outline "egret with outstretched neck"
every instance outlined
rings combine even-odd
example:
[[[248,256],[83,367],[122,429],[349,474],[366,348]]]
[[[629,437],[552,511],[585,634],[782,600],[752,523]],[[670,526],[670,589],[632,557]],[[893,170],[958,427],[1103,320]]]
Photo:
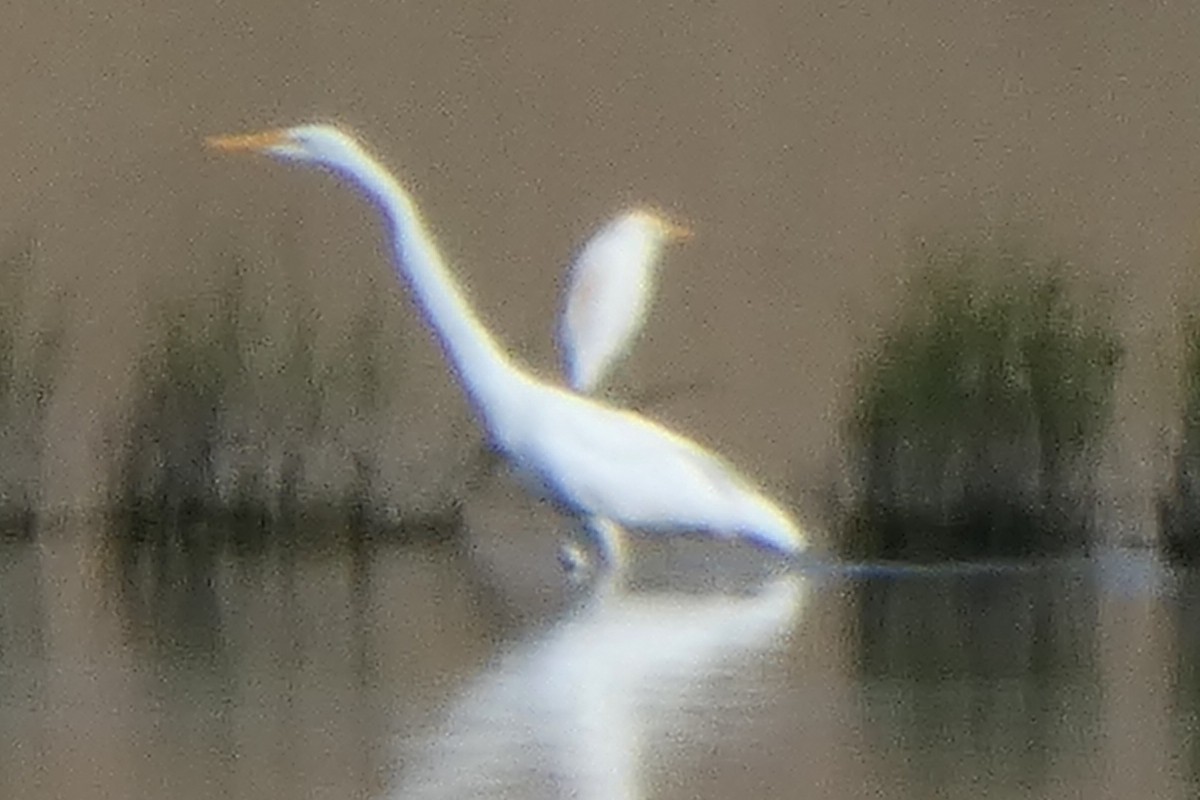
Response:
[[[592,532],[610,565],[619,563],[620,555],[613,531],[616,526],[648,533],[697,533],[740,538],[788,556],[804,549],[807,540],[791,517],[719,457],[699,445],[643,417],[540,380],[521,368],[488,332],[462,294],[431,237],[410,194],[354,137],[332,125],[302,125],[245,135],[210,137],[206,144],[220,151],[257,151],[283,160],[323,166],[355,185],[381,210],[393,245],[395,270],[408,284],[494,446],[537,491]]]

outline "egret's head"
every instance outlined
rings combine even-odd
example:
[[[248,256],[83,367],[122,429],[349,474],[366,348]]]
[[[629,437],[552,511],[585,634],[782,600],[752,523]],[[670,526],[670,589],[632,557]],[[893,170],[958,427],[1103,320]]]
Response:
[[[656,250],[661,248],[672,242],[687,240],[693,236],[693,232],[689,228],[676,224],[661,214],[653,210],[645,208],[636,208],[623,215],[621,219],[623,224],[629,226],[639,235],[643,237]]]
[[[228,152],[248,151],[264,153],[281,159],[321,164],[332,167],[337,167],[349,161],[361,159],[365,155],[354,138],[338,127],[322,124],[308,124],[294,127],[275,129],[249,134],[208,137],[205,144],[212,149]]]

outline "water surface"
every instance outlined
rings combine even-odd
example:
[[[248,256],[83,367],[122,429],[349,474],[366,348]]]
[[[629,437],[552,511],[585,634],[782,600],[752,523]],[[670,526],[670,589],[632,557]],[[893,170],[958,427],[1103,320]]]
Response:
[[[368,541],[335,532],[303,537],[306,545],[249,547],[204,530],[132,546],[85,528],[43,532],[37,542],[7,540],[0,548],[0,796],[25,798],[170,797],[174,798],[575,797],[583,798],[1194,797],[1200,785],[1197,714],[1200,709],[1200,638],[1194,618],[1200,575],[1166,570],[1141,552],[1024,568],[969,568],[868,576],[764,574],[684,585],[677,575],[642,575],[635,585],[570,586],[551,569],[515,577],[463,546]],[[702,561],[706,570],[727,569],[720,558]]]

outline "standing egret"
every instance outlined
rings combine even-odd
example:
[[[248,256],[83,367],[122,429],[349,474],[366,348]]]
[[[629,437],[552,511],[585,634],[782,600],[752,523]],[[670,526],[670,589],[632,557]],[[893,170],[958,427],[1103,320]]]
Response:
[[[568,384],[578,392],[591,394],[600,385],[613,363],[625,353],[644,322],[662,252],[669,242],[689,238],[691,232],[648,210],[639,208],[623,213],[605,225],[586,243],[572,267],[560,323],[559,338]]]
[[[608,563],[615,564],[619,554],[610,532],[617,526],[649,532],[672,533],[701,532],[721,536],[737,536],[783,554],[794,554],[806,546],[805,538],[794,521],[715,454],[649,420],[540,380],[519,367],[483,326],[461,292],[438,251],[408,191],[349,134],[329,125],[305,125],[245,135],[211,137],[207,145],[221,151],[257,151],[285,160],[322,166],[356,185],[381,210],[392,242],[396,272],[407,282],[495,447],[537,491],[594,533]]]

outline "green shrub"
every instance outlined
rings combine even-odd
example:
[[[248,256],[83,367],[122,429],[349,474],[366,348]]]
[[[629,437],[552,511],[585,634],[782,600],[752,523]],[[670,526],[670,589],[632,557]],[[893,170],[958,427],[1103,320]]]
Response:
[[[351,319],[344,336],[335,331],[333,347],[318,348],[319,301],[295,278],[229,255],[221,257],[213,286],[160,306],[150,325],[130,410],[125,443],[116,467],[115,507],[119,515],[141,527],[177,528],[180,524],[230,522],[240,534],[288,529],[294,535],[298,517],[347,520],[359,528],[374,528],[397,521],[383,497],[386,487],[378,478],[380,426],[390,365],[383,334],[385,305],[375,292]]]
[[[140,362],[128,434],[119,471],[118,507],[138,522],[182,522],[215,512],[220,500],[216,484],[215,457],[223,442],[222,419],[234,387],[246,378],[246,362],[242,351],[241,264],[235,263],[218,295],[201,302],[164,306],[152,324],[152,344]]]
[[[60,294],[50,293],[46,310],[40,311],[33,307],[31,285],[36,275],[35,239],[29,235],[0,259],[0,454],[0,527],[10,531],[30,532],[39,502],[39,478],[45,426],[45,417],[61,366],[60,355],[64,329],[64,304]]]
[[[1192,310],[1185,314],[1182,323],[1184,358],[1182,381],[1183,401],[1180,442],[1174,454],[1171,467],[1170,488],[1159,497],[1158,508],[1161,539],[1165,551],[1173,560],[1189,562],[1200,560],[1200,311]]]
[[[930,252],[909,286],[899,316],[860,368],[848,434],[857,493],[846,531],[845,549],[856,555],[921,559],[1024,555],[1075,548],[1084,543],[1091,524],[1094,480],[1101,442],[1109,420],[1114,382],[1121,351],[1109,319],[1087,311],[1069,298],[1065,261],[1033,258],[1024,247],[1002,244]]]

